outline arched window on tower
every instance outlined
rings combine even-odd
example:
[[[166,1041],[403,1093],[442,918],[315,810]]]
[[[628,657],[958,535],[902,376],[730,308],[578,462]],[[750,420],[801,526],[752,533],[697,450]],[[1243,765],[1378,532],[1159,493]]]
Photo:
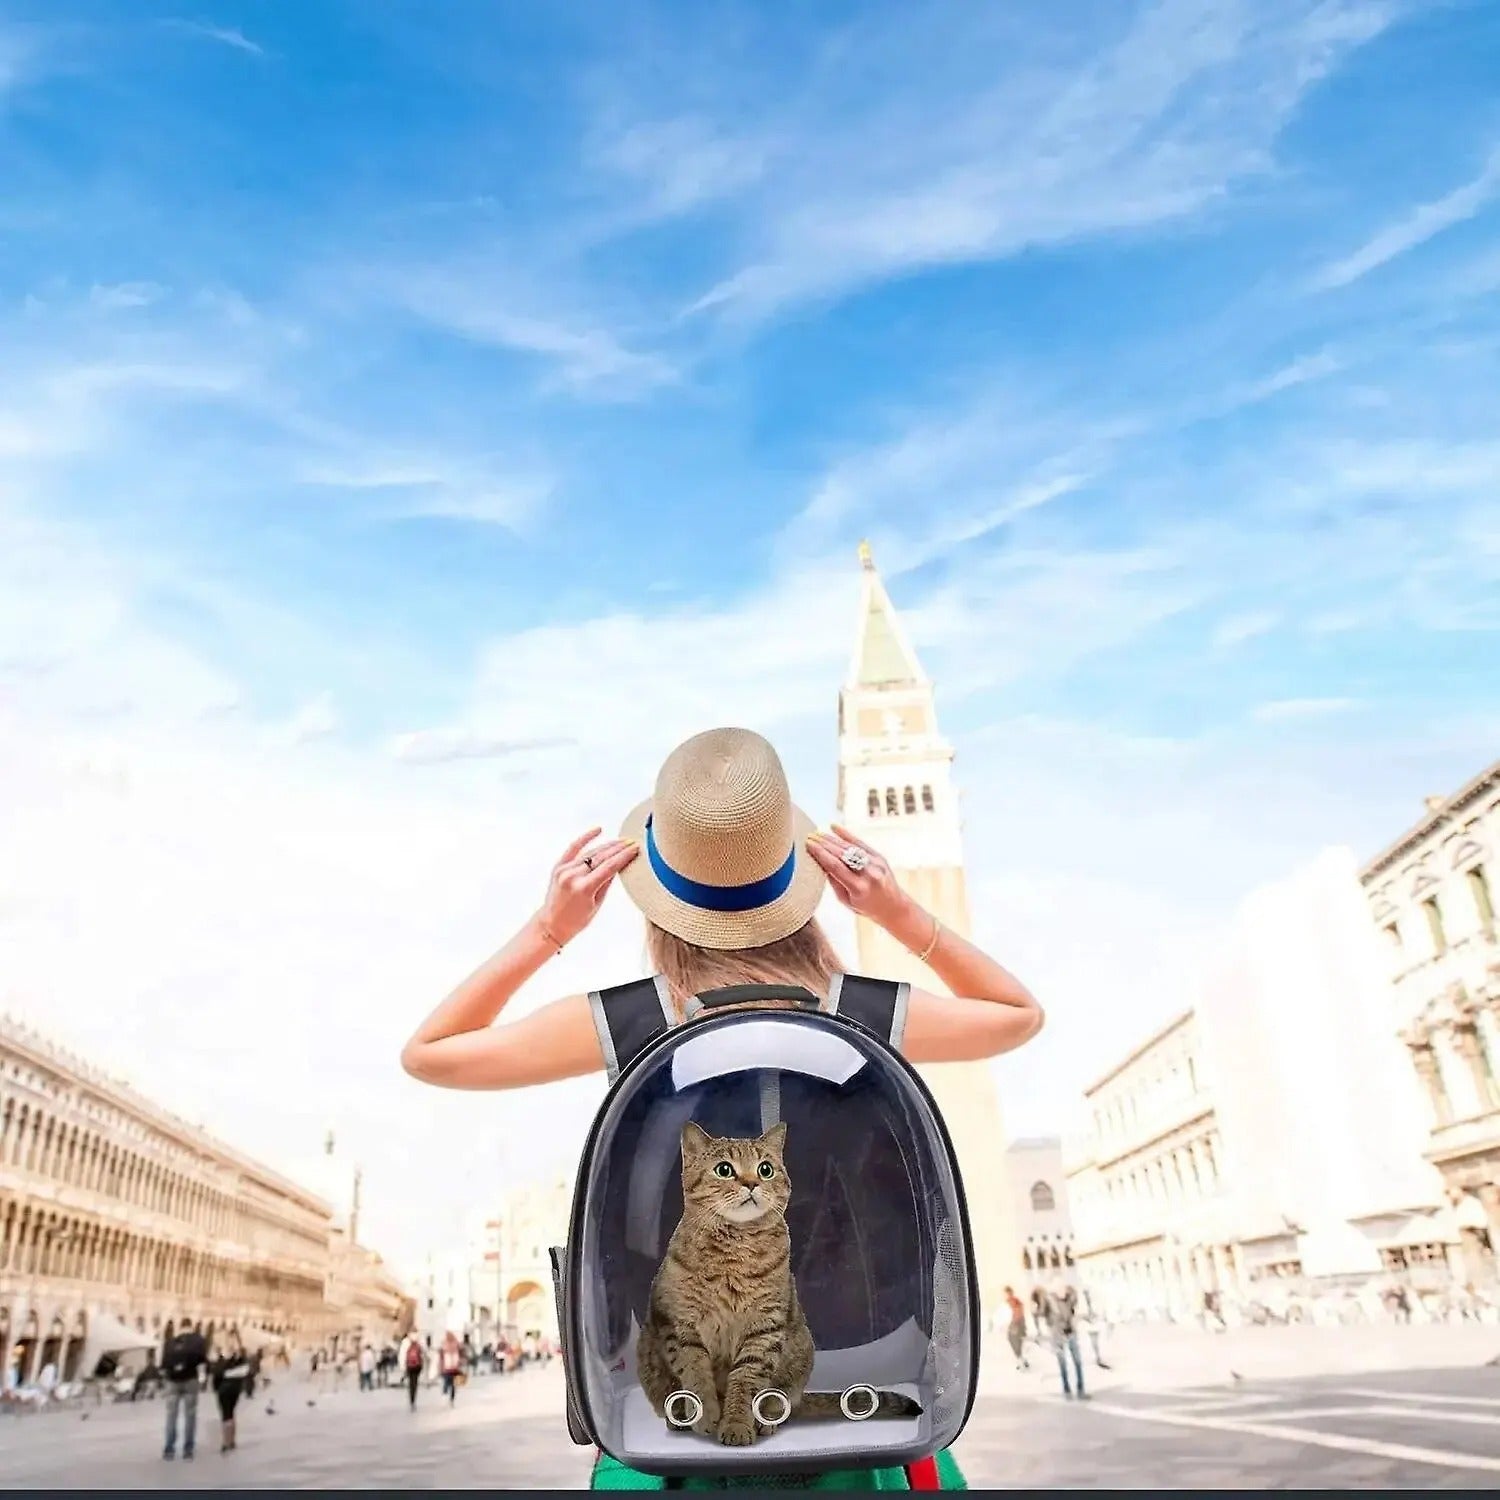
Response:
[[[1022,1269],[1028,1272],[1032,1270],[1032,1259],[1029,1249],[1023,1249],[1022,1262]]]
[[[1055,1209],[1055,1196],[1050,1186],[1043,1181],[1038,1181],[1033,1186],[1030,1193],[1032,1209],[1038,1212],[1049,1212]]]
[[[890,815],[896,815],[898,812],[898,804],[897,793],[894,788],[886,788],[886,812]]]
[[[873,817],[879,815],[880,811],[880,800],[878,791],[872,788],[868,793],[867,803],[868,815]]]
[[[914,790],[911,786],[907,786],[904,791],[904,811],[908,814],[914,814],[916,811],[916,799]]]
[[[932,786],[924,784],[921,790],[921,802],[923,810],[931,813],[934,809],[934,798]]]

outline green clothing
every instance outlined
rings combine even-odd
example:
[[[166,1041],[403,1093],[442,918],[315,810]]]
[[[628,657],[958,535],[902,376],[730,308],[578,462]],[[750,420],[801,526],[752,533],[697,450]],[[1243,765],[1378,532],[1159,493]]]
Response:
[[[685,1490],[758,1489],[809,1489],[865,1491],[905,1490],[909,1489],[904,1468],[889,1468],[839,1470],[811,1476],[789,1475],[683,1478],[677,1486]],[[638,1490],[664,1490],[669,1486],[666,1479],[632,1470],[602,1452],[593,1470],[591,1489]],[[946,1490],[965,1490],[968,1484],[950,1452],[945,1450],[936,1456],[941,1487]]]

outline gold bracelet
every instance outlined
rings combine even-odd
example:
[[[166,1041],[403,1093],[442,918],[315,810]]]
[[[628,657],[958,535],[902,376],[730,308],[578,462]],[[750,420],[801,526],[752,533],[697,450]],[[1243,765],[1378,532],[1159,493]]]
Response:
[[[918,955],[918,961],[925,963],[935,951],[941,931],[941,924],[935,913],[933,919],[933,932],[931,940],[924,951]]]
[[[544,923],[538,921],[538,930],[547,943],[556,949],[556,953],[560,956],[563,951],[563,946],[553,935]]]

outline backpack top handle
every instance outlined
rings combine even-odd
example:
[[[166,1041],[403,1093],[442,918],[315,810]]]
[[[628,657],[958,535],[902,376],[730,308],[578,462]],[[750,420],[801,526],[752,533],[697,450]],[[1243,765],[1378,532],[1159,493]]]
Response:
[[[792,999],[803,1009],[819,1010],[822,1006],[821,999],[804,986],[793,984],[747,984],[727,986],[704,992],[689,998],[684,1007],[685,1018],[691,1019],[705,1009],[779,999]]]

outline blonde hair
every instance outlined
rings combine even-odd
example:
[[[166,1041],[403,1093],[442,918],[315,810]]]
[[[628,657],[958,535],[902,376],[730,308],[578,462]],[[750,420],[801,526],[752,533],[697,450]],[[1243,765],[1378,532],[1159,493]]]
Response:
[[[842,970],[842,962],[815,917],[787,937],[759,947],[728,950],[707,949],[647,922],[647,956],[652,969],[665,978],[680,1015],[685,1001],[695,994],[722,987],[746,983],[786,983],[804,986],[820,997],[826,995],[833,976]]]

